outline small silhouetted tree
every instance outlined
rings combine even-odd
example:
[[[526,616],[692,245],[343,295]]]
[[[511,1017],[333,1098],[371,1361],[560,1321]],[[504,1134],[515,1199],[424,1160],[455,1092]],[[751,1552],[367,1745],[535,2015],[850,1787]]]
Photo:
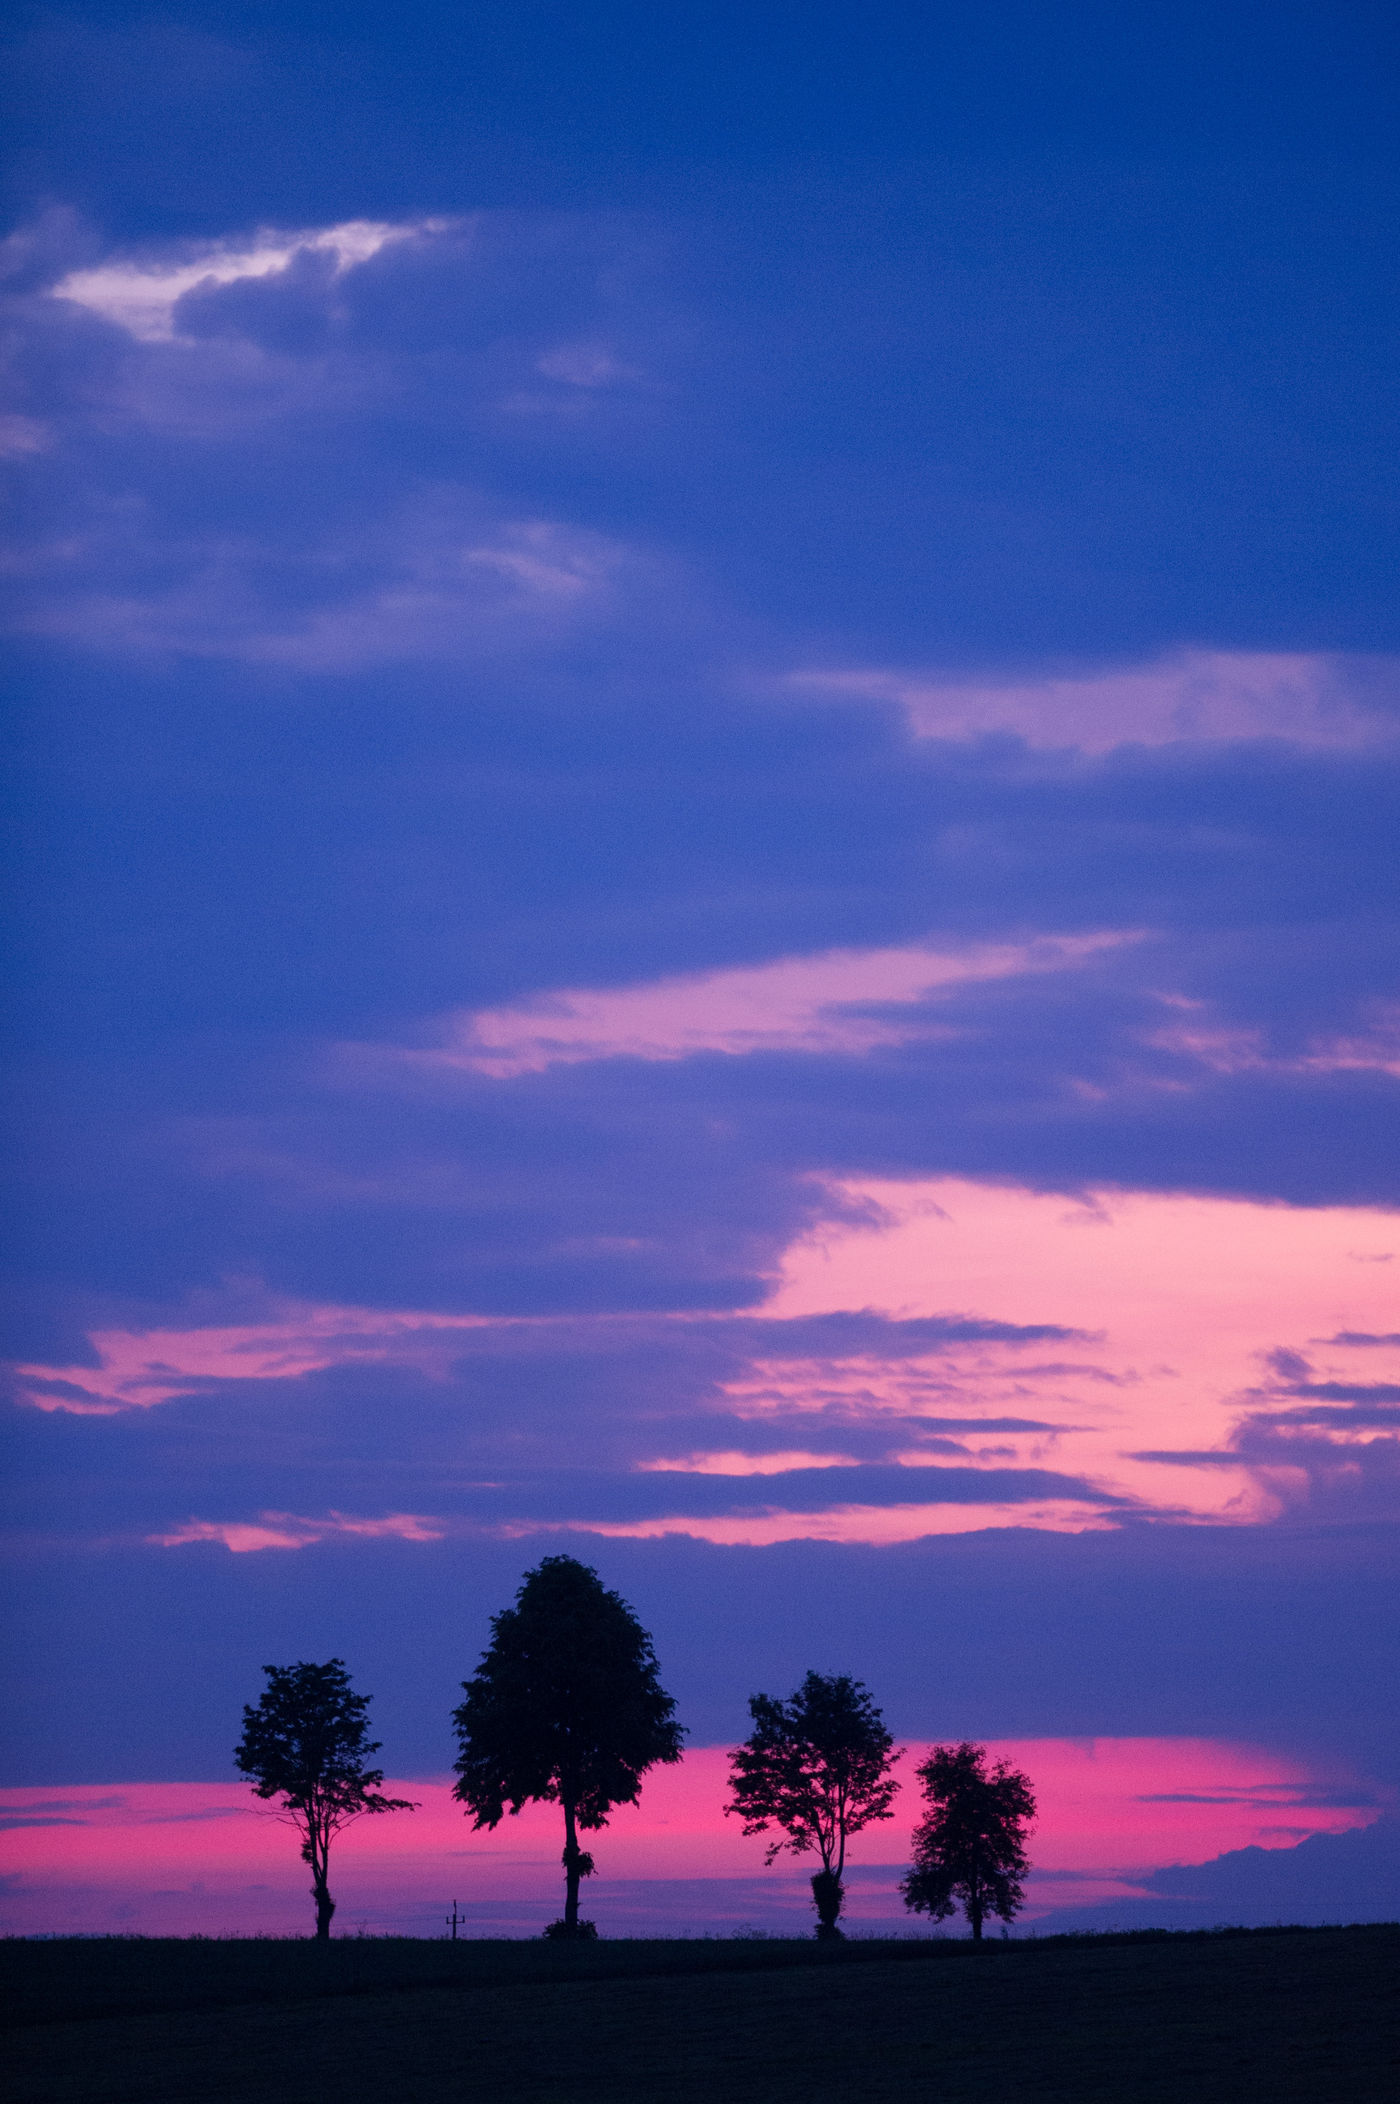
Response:
[[[675,1700],[662,1689],[651,1639],[623,1598],[604,1587],[595,1570],[566,1555],[554,1555],[526,1575],[512,1606],[491,1618],[492,1639],[453,1716],[460,1748],[454,1794],[473,1816],[475,1829],[491,1828],[532,1801],[559,1802],[564,1818],[565,1912],[545,1935],[572,1938],[597,1933],[579,1918],[579,1882],[594,1871],[593,1858],[578,1844],[578,1832],[603,1828],[613,1807],[638,1801],[643,1773],[654,1764],[680,1760],[684,1729],[674,1721]]]
[[[870,1822],[887,1818],[899,1785],[890,1772],[899,1755],[867,1688],[848,1676],[825,1676],[809,1671],[799,1689],[786,1701],[758,1693],[748,1701],[754,1728],[748,1740],[731,1754],[731,1798],[725,1813],[742,1817],[746,1836],[781,1827],[783,1836],[770,1842],[765,1860],[770,1865],[782,1849],[819,1853],[822,1867],[811,1879],[819,1937],[840,1937],[838,1922],[844,1898],[843,1877],[847,1840]]]
[[[257,1705],[244,1707],[244,1731],[234,1756],[237,1767],[250,1778],[259,1798],[280,1800],[287,1819],[302,1837],[301,1855],[312,1873],[317,1939],[328,1939],[335,1906],[327,1884],[330,1843],[341,1827],[362,1816],[416,1808],[411,1802],[382,1795],[383,1771],[368,1764],[381,1743],[368,1740],[368,1698],[353,1692],[344,1662],[337,1658],[322,1664],[302,1663],[289,1667],[265,1666],[268,1685]]]
[[[988,1914],[1010,1923],[1024,1901],[1023,1879],[1029,1866],[1025,1840],[1037,1807],[1028,1776],[1003,1762],[988,1770],[986,1748],[964,1742],[955,1746],[937,1746],[917,1771],[929,1807],[913,1834],[914,1865],[900,1882],[906,1906],[941,1921],[962,1905],[975,1940],[980,1940]]]

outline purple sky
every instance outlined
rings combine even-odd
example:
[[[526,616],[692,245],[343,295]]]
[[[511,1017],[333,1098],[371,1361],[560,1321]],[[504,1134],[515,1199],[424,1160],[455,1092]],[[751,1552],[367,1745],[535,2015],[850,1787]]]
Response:
[[[19,15],[4,270],[9,392],[0,439],[20,500],[4,606],[20,695],[11,750],[12,977],[7,1565],[21,1690],[0,1779],[13,1787],[225,1782],[239,1713],[265,1661],[341,1654],[371,1693],[393,1773],[441,1774],[454,1693],[525,1567],[563,1547],[596,1564],[646,1619],[696,1745],[733,1740],[749,1694],[821,1669],[861,1674],[904,1736],[1245,1745],[1269,1774],[1347,1775],[1375,1813],[1399,1782],[1395,1581],[1400,1549],[1400,674],[1393,369],[1396,33],[1382,8],[1188,6],[1159,27],[1113,8],[702,8],[182,6],[177,19],[102,3]]]

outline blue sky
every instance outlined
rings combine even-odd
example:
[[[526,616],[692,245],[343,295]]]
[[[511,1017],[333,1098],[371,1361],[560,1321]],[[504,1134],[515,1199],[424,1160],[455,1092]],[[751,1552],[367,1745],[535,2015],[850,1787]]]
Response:
[[[19,697],[12,748],[14,1248],[3,1299],[12,1377],[9,1539],[25,1700],[6,1775],[14,1784],[223,1776],[234,1712],[265,1656],[346,1654],[372,1687],[401,1768],[439,1768],[450,1696],[523,1567],[561,1544],[589,1557],[643,1609],[699,1741],[734,1735],[750,1688],[815,1666],[862,1672],[910,1734],[1215,1735],[1393,1772],[1400,1329],[1400,1033],[1395,914],[1400,725],[1394,374],[1395,28],[1381,8],[828,7],[206,7],[22,11],[4,257],[10,401],[0,433],[20,499],[5,611]]]

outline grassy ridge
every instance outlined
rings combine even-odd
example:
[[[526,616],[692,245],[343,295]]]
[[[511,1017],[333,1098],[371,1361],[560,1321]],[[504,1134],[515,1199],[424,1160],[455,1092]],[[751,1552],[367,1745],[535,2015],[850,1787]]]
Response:
[[[445,2104],[850,2104],[1061,2104],[1320,2104],[1400,2095],[1400,1927],[1047,1939],[971,1948],[964,1942],[857,1943],[829,1951],[810,1942],[616,1943],[570,1950],[545,1945],[351,1940],[320,1950],[306,1943],[91,1941],[0,1946],[0,1972],[21,1991],[15,2009],[29,2015],[7,2038],[14,2104]],[[100,2014],[117,1994],[127,2013]]]
[[[795,1968],[995,1960],[1059,1948],[1134,1946],[1317,1934],[1384,1938],[1400,1931],[1383,1927],[1317,1933],[1288,1928],[1173,1932],[1162,1930],[1054,1937],[1010,1943],[991,1938],[979,1949],[964,1938],[930,1936],[823,1944],[813,1938],[619,1939],[570,1946],[515,1939],[430,1940],[401,1937],[345,1937],[323,1944],[304,1938],[154,1938],[122,1936],[0,1940],[0,2028],[121,2016],[209,2011],[256,2003],[451,1988],[461,1989],[765,1972]]]
[[[89,2020],[100,2016],[209,2010],[267,2001],[302,2000],[448,1987],[473,1988],[781,1969],[799,1965],[867,1960],[876,1953],[915,1958],[956,1948],[951,1943],[913,1942],[820,1947],[814,1939],[610,1940],[571,1946],[519,1939],[428,1940],[387,1936],[338,1938],[325,1945],[309,1939],[115,1937],[0,1941],[0,2025]]]

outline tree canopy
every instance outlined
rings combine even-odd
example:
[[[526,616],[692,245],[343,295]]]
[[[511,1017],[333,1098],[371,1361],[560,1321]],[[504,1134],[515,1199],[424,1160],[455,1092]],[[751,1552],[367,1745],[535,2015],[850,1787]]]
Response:
[[[578,1846],[577,1831],[603,1828],[613,1807],[638,1801],[643,1774],[654,1764],[680,1760],[684,1731],[674,1718],[675,1700],[662,1689],[651,1639],[626,1601],[604,1587],[595,1570],[566,1555],[554,1555],[525,1576],[513,1605],[491,1618],[492,1639],[453,1716],[459,1743],[455,1795],[473,1816],[475,1828],[492,1828],[531,1801],[559,1802],[565,1818],[565,1915],[554,1929],[567,1936],[588,1932],[578,1921],[578,1883],[593,1870],[592,1858]]]
[[[991,1914],[1009,1923],[1024,1903],[1023,1878],[1030,1865],[1024,1842],[1037,1807],[1028,1776],[1003,1762],[988,1770],[986,1748],[965,1742],[952,1746],[936,1746],[917,1771],[929,1807],[913,1834],[913,1866],[900,1883],[906,1906],[941,1921],[962,1905],[975,1940],[981,1938],[984,1919]]]
[[[820,1934],[837,1934],[847,1840],[870,1822],[887,1818],[899,1785],[890,1773],[898,1756],[881,1714],[865,1684],[848,1676],[825,1676],[810,1670],[798,1690],[785,1700],[758,1693],[748,1702],[755,1729],[731,1757],[731,1798],[725,1813],[742,1817],[746,1836],[780,1828],[764,1858],[769,1865],[785,1847],[798,1854],[816,1850],[823,1866],[812,1881]]]
[[[236,1767],[251,1779],[257,1796],[278,1799],[302,1838],[301,1855],[312,1871],[317,1938],[327,1939],[335,1906],[328,1887],[328,1853],[334,1833],[361,1816],[415,1808],[411,1801],[389,1798],[382,1793],[383,1771],[368,1764],[381,1744],[368,1738],[368,1698],[353,1691],[343,1659],[334,1658],[323,1664],[302,1662],[290,1667],[266,1666],[267,1687],[256,1706],[244,1706],[244,1730],[234,1755]]]

